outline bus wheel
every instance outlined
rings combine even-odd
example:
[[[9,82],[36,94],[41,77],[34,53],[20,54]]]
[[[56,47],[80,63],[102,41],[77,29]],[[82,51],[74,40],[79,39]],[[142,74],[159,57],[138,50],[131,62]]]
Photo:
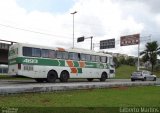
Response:
[[[93,81],[93,78],[87,78],[88,81],[91,82]]]
[[[60,81],[63,82],[67,82],[69,78],[69,73],[66,71],[62,71],[60,75]]]
[[[52,83],[54,83],[56,81],[57,77],[57,73],[54,71],[49,71],[47,75],[47,82]]]
[[[100,81],[103,82],[107,79],[107,73],[103,72],[101,76]]]
[[[38,83],[42,83],[46,80],[45,79],[41,78],[35,78],[35,82],[36,80]]]

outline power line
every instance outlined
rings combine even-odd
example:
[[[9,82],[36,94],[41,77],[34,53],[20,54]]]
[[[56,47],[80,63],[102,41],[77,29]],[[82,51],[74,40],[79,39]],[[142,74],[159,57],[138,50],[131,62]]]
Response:
[[[46,33],[41,32],[37,31],[30,30],[22,28],[16,27],[10,25],[0,24],[0,26],[1,26],[14,29],[25,31],[39,34],[51,36],[61,37],[65,37],[69,38],[69,36],[67,37],[68,36],[57,35]]]
[[[62,38],[66,37],[64,38],[70,38],[70,36],[68,36],[56,35],[47,33],[36,31],[31,30],[22,28],[16,27],[10,25],[0,24],[0,26],[1,26],[14,29],[25,31],[39,34],[51,36],[58,37],[64,37]],[[103,36],[105,35],[109,35],[107,34],[105,34],[104,32]],[[84,32],[89,34],[91,33],[88,32]],[[95,35],[99,35],[101,34],[97,34]],[[76,38],[75,40],[77,40]],[[157,33],[158,33],[158,32],[157,31]]]

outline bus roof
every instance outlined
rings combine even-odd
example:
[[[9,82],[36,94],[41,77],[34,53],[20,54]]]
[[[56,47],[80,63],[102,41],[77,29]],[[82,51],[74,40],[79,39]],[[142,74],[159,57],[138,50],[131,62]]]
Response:
[[[16,45],[30,47],[38,48],[47,49],[57,50],[59,49],[55,47],[45,46],[33,44],[21,43],[17,43],[13,45],[14,47]],[[12,47],[13,46],[11,46],[11,47]]]
[[[69,49],[66,51],[72,52],[76,52],[81,53],[94,55],[105,56],[112,57],[112,55],[98,52],[92,50],[88,50],[79,48],[73,48],[75,49],[71,48],[73,49]]]
[[[65,48],[56,47],[44,46],[32,44],[22,43],[17,43],[13,45],[10,47],[14,47],[12,46],[17,45],[22,46],[31,47],[43,49],[47,49],[56,50],[63,51],[74,52],[88,54],[94,55],[105,56],[112,57],[112,55],[99,52],[98,52],[91,50],[84,49],[80,48],[64,49]]]

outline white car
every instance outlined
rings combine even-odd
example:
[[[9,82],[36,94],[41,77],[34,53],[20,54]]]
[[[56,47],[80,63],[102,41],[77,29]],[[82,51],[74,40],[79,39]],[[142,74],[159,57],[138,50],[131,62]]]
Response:
[[[156,81],[156,77],[157,79],[156,75],[152,75],[150,71],[142,70],[140,71],[136,71],[131,74],[131,81],[139,80],[146,81],[147,80]]]

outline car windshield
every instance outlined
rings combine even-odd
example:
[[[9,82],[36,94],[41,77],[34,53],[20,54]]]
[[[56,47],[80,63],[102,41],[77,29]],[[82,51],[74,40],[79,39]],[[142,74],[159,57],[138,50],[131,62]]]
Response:
[[[141,74],[143,72],[139,71],[137,71],[132,74]]]

